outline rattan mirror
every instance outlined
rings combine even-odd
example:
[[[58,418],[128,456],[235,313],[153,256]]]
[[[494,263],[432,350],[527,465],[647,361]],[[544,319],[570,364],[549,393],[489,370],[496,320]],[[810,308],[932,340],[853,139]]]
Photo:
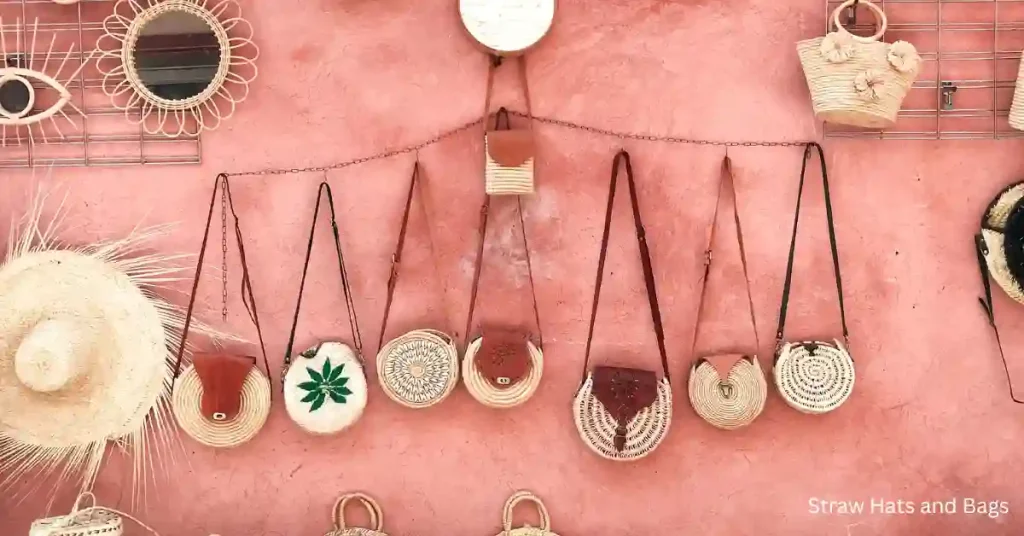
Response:
[[[98,41],[97,67],[103,79],[102,87],[117,109],[123,110],[129,120],[141,124],[147,133],[176,137],[197,135],[204,130],[213,130],[233,114],[235,109],[248,95],[248,86],[257,76],[255,60],[260,52],[252,40],[252,27],[241,15],[241,9],[234,0],[119,0],[103,24],[104,33]]]

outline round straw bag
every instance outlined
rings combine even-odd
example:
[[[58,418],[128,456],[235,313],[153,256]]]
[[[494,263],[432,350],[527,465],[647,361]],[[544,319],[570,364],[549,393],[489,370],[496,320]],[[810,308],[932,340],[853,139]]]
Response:
[[[333,511],[334,530],[327,532],[324,536],[388,536],[383,530],[383,514],[379,506],[374,499],[365,494],[356,492],[342,495],[335,503]],[[358,500],[368,512],[372,528],[347,527],[344,514],[344,510],[348,502],[353,499]]]
[[[774,368],[775,384],[780,394],[787,404],[799,411],[809,414],[822,414],[830,412],[845,403],[853,392],[856,374],[853,360],[846,348],[838,339],[832,343],[826,343],[821,341],[791,342],[783,344],[778,352]]]
[[[120,536],[124,533],[122,516],[130,519],[149,532],[156,535],[154,530],[137,519],[127,514],[113,509],[97,506],[95,496],[90,492],[84,492],[76,499],[70,514],[36,520],[30,525],[29,536]],[[90,504],[86,506],[84,502],[87,498]]]
[[[557,534],[551,531],[550,517],[546,508],[542,501],[536,496],[528,491],[519,491],[514,494],[506,501],[503,512],[503,530],[495,536],[557,536]],[[514,510],[517,505],[525,501],[532,502],[536,507],[539,515],[540,523],[540,527],[534,527],[527,525],[517,528],[512,528]]]
[[[525,377],[514,383],[503,388],[496,387],[492,381],[480,371],[476,364],[477,355],[483,343],[483,337],[478,337],[469,344],[465,353],[462,365],[462,372],[463,382],[471,396],[479,402],[489,407],[500,409],[515,407],[527,401],[536,391],[541,381],[543,373],[543,352],[529,340],[525,341],[530,359],[529,371]]]
[[[1013,300],[1024,304],[1024,252],[1022,248],[1024,242],[1024,182],[1017,182],[1002,190],[988,206],[982,218],[980,232],[976,238],[981,268],[994,280]]]
[[[238,414],[226,419],[209,418],[203,410],[202,403],[204,391],[200,376],[194,365],[190,365],[176,382],[172,395],[172,407],[179,426],[191,437],[203,445],[216,448],[228,448],[242,445],[255,437],[265,424],[271,410],[271,385],[266,375],[256,367],[251,367],[241,386]],[[203,357],[198,354],[194,359]]]
[[[688,389],[691,404],[697,414],[708,423],[720,429],[731,430],[741,428],[753,422],[763,411],[767,397],[767,383],[757,358],[744,356],[739,359],[723,380],[718,371],[709,361],[702,359],[692,367],[689,380]]]
[[[887,29],[887,19],[881,8],[868,0],[846,0],[835,9],[832,18],[836,31],[829,32],[826,36],[802,41],[797,44],[797,50],[809,88],[816,118],[829,123],[876,129],[888,128],[894,124],[903,101],[920,71],[920,58],[914,46],[904,40],[889,44],[879,41]],[[867,5],[877,18],[879,29],[872,37],[861,37],[849,33],[840,23],[840,14],[845,9],[856,4]]]
[[[453,339],[438,330],[422,329],[411,331],[388,342],[379,352],[377,358],[377,371],[380,385],[389,398],[406,407],[419,409],[435,405],[446,399],[453,391],[458,382],[459,374],[458,353]]]

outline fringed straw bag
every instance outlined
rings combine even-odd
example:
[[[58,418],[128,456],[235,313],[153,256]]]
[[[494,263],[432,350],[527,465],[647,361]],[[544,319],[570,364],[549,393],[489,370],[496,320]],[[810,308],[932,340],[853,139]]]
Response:
[[[123,517],[130,519],[152,534],[157,535],[155,531],[132,516],[114,509],[97,506],[95,496],[90,492],[84,492],[78,496],[69,514],[36,520],[30,525],[29,536],[121,536],[123,532]],[[86,498],[90,504],[86,507]]]
[[[503,530],[495,536],[559,536],[551,530],[551,523],[549,514],[543,502],[533,493],[524,490],[516,492],[505,503],[502,516]],[[515,507],[523,502],[531,502],[536,506],[539,517],[539,527],[534,527],[527,524],[521,527],[513,528],[513,519]]]
[[[415,162],[391,268],[385,305],[376,360],[378,379],[385,394],[394,401],[406,407],[417,409],[433,406],[443,401],[454,391],[459,379],[458,351],[452,337],[440,331],[432,329],[414,329],[384,344],[388,321],[398,279],[399,269],[407,231],[413,195],[417,189],[419,173],[419,163]],[[426,221],[430,219],[426,209],[426,199],[423,199]]]
[[[335,503],[333,510],[334,529],[326,533],[325,536],[388,536],[383,530],[384,518],[381,508],[374,499],[363,493],[356,492],[342,495]],[[369,515],[369,524],[372,528],[348,527],[345,518],[344,510],[348,503],[354,499],[358,500],[365,508]]]
[[[621,150],[614,158],[604,230],[601,244],[592,310],[585,351],[582,383],[574,398],[573,408],[575,424],[582,440],[597,455],[613,461],[633,461],[647,456],[662,443],[669,431],[673,412],[672,395],[662,321],[656,290],[653,269],[640,212],[629,154]],[[589,371],[589,360],[609,240],[616,186],[620,163],[624,163],[626,172],[645,283],[664,376],[659,379],[654,371],[619,367],[599,366]]]
[[[307,432],[320,435],[339,433],[360,420],[367,402],[367,382],[364,368],[361,337],[354,304],[353,292],[345,265],[330,185],[325,181],[319,186],[302,274],[296,308],[286,350],[282,375],[282,389],[286,411],[293,421]],[[321,200],[325,193],[330,211],[330,221],[342,284],[342,289],[354,347],[339,341],[325,341],[301,353],[293,363],[292,356],[304,288],[313,246]]]
[[[175,381],[172,393],[172,406],[175,417],[181,429],[198,442],[214,448],[229,448],[248,442],[262,429],[269,415],[272,400],[268,362],[246,260],[241,227],[233,205],[227,176],[221,173],[215,182],[205,230],[198,258],[196,274],[187,310],[174,372]],[[225,353],[195,353],[191,363],[179,377],[203,265],[219,185],[222,208],[231,212],[242,272],[242,300],[256,329],[266,374],[258,369],[254,356]],[[226,243],[226,226],[222,230],[222,242]]]
[[[826,215],[832,259],[832,268],[835,278],[844,341],[848,341],[848,335],[837,245],[825,158],[821,146],[811,142],[805,149],[798,191],[793,230],[776,336],[776,354],[773,370],[776,387],[786,403],[798,411],[809,414],[823,414],[833,411],[846,402],[852,393],[856,377],[854,362],[846,344],[838,340],[822,341],[784,342],[784,330],[791,289],[797,236],[802,195],[807,167],[812,151],[816,149],[821,167]]]
[[[712,260],[712,249],[716,232],[719,209],[727,183],[733,198],[736,232],[748,301],[750,323],[755,343],[753,354],[720,354],[699,357],[691,367],[688,388],[689,399],[695,412],[708,423],[723,430],[739,429],[752,423],[762,413],[767,397],[767,382],[756,355],[759,343],[741,229],[737,196],[730,160],[727,155],[723,163],[723,171],[708,241],[704,275],[694,330],[692,355],[696,355],[696,351],[700,322],[705,306],[708,282]]]
[[[480,334],[468,342],[462,364],[463,383],[473,398],[487,406],[500,409],[513,407],[524,403],[536,392],[543,374],[543,342],[528,243],[520,198],[515,197],[516,209],[522,234],[533,309],[533,317],[538,344],[533,343],[529,332],[514,326],[483,326]],[[488,195],[482,207],[479,238],[469,310],[464,333],[468,336],[472,329],[481,276],[491,199]]]
[[[880,41],[887,28],[887,17],[881,8],[868,0],[847,0],[836,8],[831,17],[836,29],[823,37],[800,41],[796,46],[810,92],[813,109],[818,119],[832,124],[878,129],[891,127],[895,122],[903,101],[919,74],[921,60],[914,46],[904,40],[889,44]],[[870,37],[856,36],[847,31],[840,22],[840,14],[845,9],[856,4],[866,5],[872,10],[878,22],[878,31]]]

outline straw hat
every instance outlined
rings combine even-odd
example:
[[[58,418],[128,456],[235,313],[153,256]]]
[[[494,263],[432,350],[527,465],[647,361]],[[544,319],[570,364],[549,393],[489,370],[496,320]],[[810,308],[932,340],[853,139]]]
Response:
[[[980,242],[988,271],[993,279],[1012,299],[1024,304],[1024,289],[1021,282],[1024,278],[1024,252],[1020,249],[1024,239],[1024,220],[1021,216],[1021,202],[1024,197],[1024,182],[1018,182],[1007,187],[989,204],[982,218]]]
[[[44,449],[69,449],[114,439],[139,429],[162,395],[167,374],[165,333],[161,315],[153,301],[123,272],[100,258],[74,250],[31,251],[11,259],[0,270],[0,360],[0,437]]]

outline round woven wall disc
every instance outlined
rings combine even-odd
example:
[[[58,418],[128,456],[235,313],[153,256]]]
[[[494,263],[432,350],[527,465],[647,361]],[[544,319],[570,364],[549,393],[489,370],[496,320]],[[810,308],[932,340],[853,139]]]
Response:
[[[615,448],[615,440],[617,424],[611,415],[593,393],[593,376],[591,372],[574,398],[573,410],[575,423],[581,438],[593,452],[607,459],[617,461],[633,461],[644,457],[651,453],[666,437],[670,427],[672,418],[672,389],[667,379],[661,378],[658,384],[657,398],[652,405],[640,411],[627,425],[625,449],[619,450]]]
[[[200,405],[203,389],[197,371],[190,365],[176,381],[172,395],[172,406],[177,422],[183,431],[197,441],[207,446],[218,448],[228,448],[243,444],[255,437],[265,424],[271,408],[270,382],[263,372],[253,367],[243,383],[240,410],[232,420],[217,422],[208,419],[202,414]]]
[[[833,343],[819,341],[787,343],[781,347],[774,366],[775,384],[782,398],[793,408],[808,414],[823,414],[832,411],[845,403],[852,393],[856,377],[854,363],[849,353],[842,343],[837,340]]]
[[[498,55],[514,55],[522,53],[540,41],[549,32],[554,19],[556,0],[458,0],[459,12],[463,25],[472,38],[489,51]]]
[[[363,366],[351,347],[341,342],[325,342],[301,353],[292,363],[283,379],[283,391],[286,410],[293,421],[308,432],[323,435],[337,433],[352,425],[361,417],[367,402],[367,383]]]
[[[407,407],[419,409],[439,404],[450,395],[458,382],[459,374],[458,354],[452,338],[437,330],[414,330],[392,340],[382,347],[377,356],[378,379],[382,388],[389,398]]]

